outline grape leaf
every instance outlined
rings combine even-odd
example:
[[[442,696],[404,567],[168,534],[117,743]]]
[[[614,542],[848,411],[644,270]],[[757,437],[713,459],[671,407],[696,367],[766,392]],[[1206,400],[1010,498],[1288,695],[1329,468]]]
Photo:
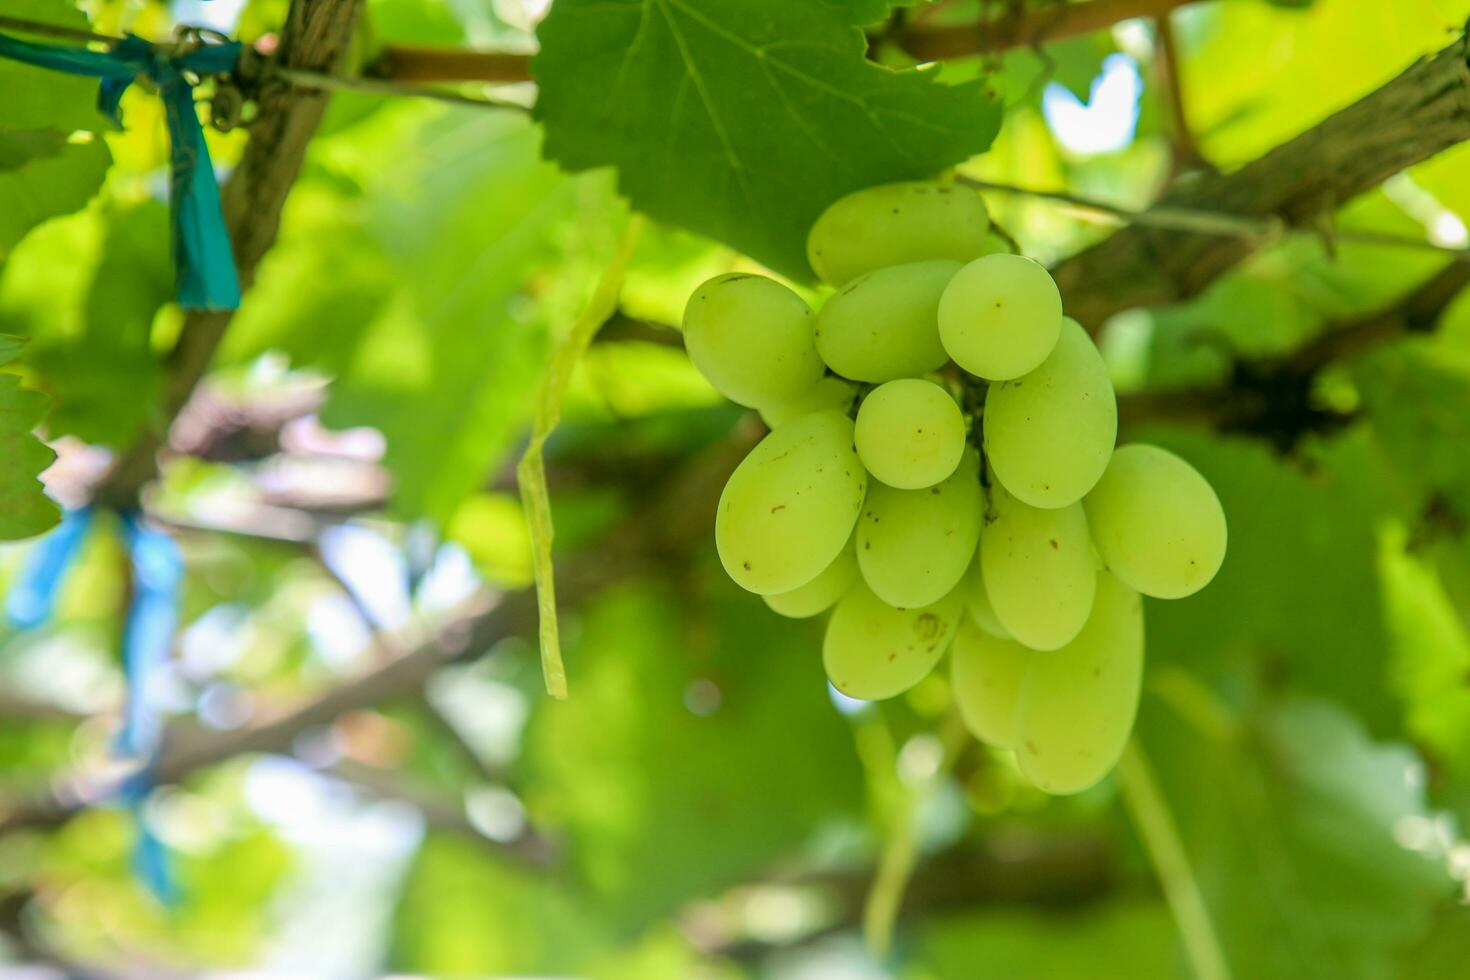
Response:
[[[370,192],[375,192],[365,229],[391,265],[399,285],[369,324],[339,324],[340,312],[319,328],[356,338],[322,415],[331,427],[376,426],[388,439],[387,463],[394,474],[394,508],[403,515],[431,517],[443,526],[463,499],[478,488],[526,420],[546,354],[557,289],[578,287],[583,271],[568,268],[564,248],[574,248],[605,227],[605,209],[590,213],[612,195],[562,175],[539,158],[539,132],[521,117],[460,112],[427,114],[404,135],[413,149],[382,165],[380,144],[362,144],[373,153]],[[398,189],[412,188],[412,201]]]
[[[162,370],[150,344],[154,316],[174,295],[173,271],[169,255],[169,217],[165,204],[148,200],[135,206],[102,208],[101,216],[105,229],[98,260],[81,313],[82,332],[39,348],[31,360],[57,401],[48,424],[52,435],[71,434],[93,444],[120,446],[128,444],[154,412]]]
[[[55,460],[55,453],[32,434],[43,419],[50,401],[44,394],[22,387],[19,376],[0,371],[0,467],[0,539],[9,540],[31,537],[53,527],[59,520],[58,508],[43,492],[38,476]],[[18,338],[0,335],[0,366],[15,357],[23,342]]]
[[[6,131],[0,131],[0,172],[19,169],[33,159],[58,156],[67,145],[66,134],[60,130],[52,128],[42,128]]]
[[[1029,980],[1074,980],[1081,977],[1099,977],[1098,964],[1129,964],[1118,976],[1163,977],[1174,975],[1175,959],[1170,947],[1174,926],[1162,901],[1128,898],[1077,910],[1035,911],[1005,908],[960,912],[939,919],[922,931],[915,942],[919,962],[928,970],[914,977],[1011,977]],[[983,973],[977,973],[977,964],[984,964]]]
[[[1379,560],[1385,618],[1392,647],[1392,684],[1406,704],[1406,728],[1425,753],[1459,776],[1470,773],[1470,688],[1462,681],[1470,672],[1470,629],[1461,621],[1446,591],[1444,578],[1428,555],[1416,554],[1406,527],[1396,526],[1384,535]]]
[[[0,101],[0,144],[4,143],[14,130],[55,129],[63,135],[76,130],[94,130],[113,127],[96,108],[97,80],[7,59],[0,59],[0,91],[6,94]],[[3,12],[8,16],[63,27],[86,30],[89,26],[86,16],[71,3],[54,0],[6,0]],[[40,43],[59,44],[73,43],[36,38]]]
[[[96,132],[114,127],[97,109],[97,80],[0,58],[0,164],[0,263],[29,230],[50,217],[78,210],[98,191],[112,158],[100,138],[85,142],[68,142],[69,135],[78,131]],[[88,19],[73,3],[54,0],[6,0],[3,12],[9,16],[65,27],[87,29]]]
[[[1388,347],[1356,363],[1353,372],[1381,447],[1402,473],[1428,490],[1442,492],[1459,513],[1470,514],[1470,395],[1470,353],[1424,342],[1405,342]]]
[[[1428,279],[1443,263],[1434,253],[1405,248],[1393,249],[1348,240],[1329,251],[1318,235],[1293,235],[1253,256],[1191,300],[1149,312],[1153,327],[1148,371],[1151,384],[1167,386],[1206,382],[1221,377],[1229,354],[1244,358],[1284,356],[1335,322],[1346,322],[1386,307],[1403,297],[1407,284]],[[1379,189],[1359,197],[1336,213],[1335,222],[1340,228],[1422,238],[1423,228]]]
[[[820,658],[812,656],[813,632],[766,612],[753,597],[709,602],[706,618],[684,621],[676,604],[646,589],[621,592],[589,608],[566,651],[576,694],[566,702],[541,701],[527,731],[527,805],[546,826],[560,826],[576,842],[569,850],[591,889],[606,901],[608,914],[626,926],[640,928],[692,898],[705,897],[809,841],[818,826],[861,809],[861,783],[849,731],[828,700]]]
[[[932,69],[898,71],[865,61],[862,26],[871,21],[876,5],[782,0],[559,0],[538,31],[543,48],[532,65],[541,90],[533,113],[546,127],[545,155],[574,171],[616,165],[621,187],[636,207],[655,218],[711,235],[787,275],[810,278],[805,252],[805,232],[826,204],[847,192],[886,181],[926,177],[987,149],[999,128],[1000,108],[978,80],[952,86],[940,83]]]
[[[1152,663],[1175,662],[1208,674],[1248,662],[1257,680],[1289,684],[1293,690],[1328,698],[1353,708],[1376,734],[1398,734],[1402,714],[1388,682],[1388,649],[1378,584],[1376,523],[1394,507],[1381,483],[1382,464],[1361,427],[1315,449],[1312,468],[1283,459],[1254,441],[1156,428],[1136,434],[1143,441],[1156,443],[1180,454],[1199,469],[1216,489],[1229,521],[1230,546],[1220,572],[1207,588],[1183,600],[1147,604],[1148,653]]]
[[[578,975],[590,951],[611,946],[613,938],[578,897],[553,876],[538,875],[512,865],[476,845],[438,834],[427,837],[406,880],[393,925],[393,967],[440,976],[503,976],[525,974]]]
[[[11,249],[33,228],[49,218],[75,211],[85,205],[101,186],[111,159],[108,149],[100,139],[87,142],[68,143],[56,154],[49,156],[33,156],[19,166],[0,169],[0,262],[4,261]]]
[[[1442,915],[1432,931],[1422,938],[1419,943],[1404,956],[1397,980],[1441,980],[1455,975],[1470,958],[1470,909],[1462,906]]]
[[[1233,975],[1258,980],[1346,980],[1393,977],[1392,963],[1429,928],[1438,909],[1450,902],[1456,886],[1442,855],[1413,850],[1400,841],[1413,840],[1413,828],[1431,828],[1435,815],[1426,808],[1422,767],[1407,746],[1371,742],[1357,722],[1339,708],[1321,700],[1291,700],[1251,711],[1228,734],[1195,727],[1150,699],[1141,718],[1140,733],[1185,843]]]

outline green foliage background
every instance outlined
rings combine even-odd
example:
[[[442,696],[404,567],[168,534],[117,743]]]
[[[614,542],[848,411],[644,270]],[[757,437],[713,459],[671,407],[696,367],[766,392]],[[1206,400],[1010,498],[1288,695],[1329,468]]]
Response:
[[[173,855],[183,898],[166,908],[143,889],[129,862],[138,826],[124,809],[92,807],[57,826],[0,833],[0,922],[13,960],[51,957],[131,971],[257,968],[320,975],[967,978],[1192,977],[1195,968],[1115,780],[1072,799],[1047,799],[1022,784],[1009,758],[970,746],[949,776],[924,780],[949,704],[941,676],[894,702],[841,713],[826,694],[815,624],[782,621],[723,579],[703,525],[566,612],[569,702],[544,697],[532,634],[507,636],[411,689],[303,735],[290,758],[244,754],[152,795],[146,812]],[[209,396],[241,412],[311,395],[316,435],[177,448],[148,501],[179,530],[189,569],[170,715],[177,726],[256,724],[367,672],[455,613],[424,587],[376,648],[309,546],[206,529],[231,516],[311,510],[320,524],[341,523],[332,493],[392,485],[351,521],[403,556],[441,540],[495,591],[530,583],[528,532],[506,473],[521,446],[549,355],[589,295],[633,209],[651,216],[621,296],[627,317],[676,324],[687,292],[709,274],[763,264],[810,292],[801,233],[825,204],[853,187],[944,170],[1145,206],[1170,177],[1167,103],[1142,25],[918,70],[889,48],[864,61],[862,33],[890,13],[878,0],[556,0],[541,28],[533,112],[485,111],[357,94],[335,95],[269,255],[208,379]],[[1400,339],[1323,375],[1318,395],[1346,420],[1283,451],[1260,438],[1158,419],[1124,434],[1179,451],[1215,484],[1231,523],[1231,551],[1217,581],[1195,598],[1148,605],[1148,674],[1138,733],[1232,977],[1443,980],[1467,970],[1470,788],[1470,295],[1462,295],[1431,333]],[[33,536],[56,518],[34,479],[51,455],[31,429],[62,449],[61,486],[165,424],[160,398],[183,315],[171,302],[162,110],[146,91],[130,91],[121,133],[99,121],[91,84],[0,61],[0,537]],[[1226,171],[1259,156],[1454,40],[1470,2],[1211,0],[1176,14],[1187,113],[1206,159]],[[1234,357],[1281,357],[1341,322],[1390,304],[1443,267],[1444,256],[1294,235],[1263,250],[1188,303],[1124,314],[1100,335],[1121,393],[1214,383]],[[669,345],[627,340],[596,344],[580,368],[548,460],[563,568],[621,553],[633,519],[670,478],[752,432]],[[67,579],[55,621],[39,632],[0,631],[0,811],[63,772],[101,772],[123,687],[116,642],[126,589],[117,541],[105,519]],[[1116,153],[1077,156],[1055,140],[1039,108],[1049,79],[1085,95],[1103,60],[1121,47],[1141,59],[1144,81],[1138,137]],[[1340,208],[1337,226],[1424,237],[1428,223],[1470,219],[1470,151],[1459,147]],[[456,0],[370,0],[361,41],[526,47],[536,42],[517,5]],[[893,953],[880,961],[861,949],[858,908],[886,836],[911,810],[920,859]],[[0,0],[0,14],[163,37],[173,25],[167,5],[143,0]],[[995,195],[994,216],[1032,255],[1055,262],[1108,234],[1045,201]],[[246,38],[279,28],[284,0],[249,0],[239,22]],[[0,548],[0,588],[14,580],[29,545]],[[217,164],[231,166],[246,137],[210,133]],[[936,22],[974,20],[979,4],[961,0],[935,14]],[[552,858],[525,856],[525,826],[554,846]]]

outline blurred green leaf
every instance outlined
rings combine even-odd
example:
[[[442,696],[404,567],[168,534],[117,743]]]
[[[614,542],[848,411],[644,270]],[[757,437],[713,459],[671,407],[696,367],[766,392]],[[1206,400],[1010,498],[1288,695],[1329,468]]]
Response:
[[[556,880],[533,869],[513,869],[486,848],[461,839],[431,834],[424,842],[401,895],[395,919],[392,964],[398,970],[441,976],[503,976],[517,974],[573,974],[591,953],[608,943],[608,932]]]
[[[1371,0],[1336,0],[1299,11],[1258,3],[1227,3],[1198,8],[1177,19],[1184,55],[1184,81],[1189,117],[1200,135],[1207,158],[1226,169],[1255,158],[1392,79],[1419,57],[1450,45],[1470,15],[1468,0],[1432,0],[1415,6],[1415,16],[1404,17],[1404,8]],[[1351,66],[1351,70],[1323,70],[1324,65]]]
[[[55,155],[30,158],[21,166],[0,170],[0,263],[7,258],[11,250],[31,229],[50,218],[75,211],[85,205],[101,186],[111,159],[104,141],[92,139],[84,142],[69,142]]]
[[[575,302],[597,262],[574,263],[589,249],[576,224],[581,219],[594,240],[605,232],[613,215],[610,199],[593,185],[565,178],[539,159],[539,134],[520,117],[460,112],[430,113],[408,131],[403,154],[373,177],[374,206],[365,228],[393,270],[399,286],[370,323],[342,322],[362,309],[352,303],[313,326],[349,338],[360,330],[322,416],[328,426],[371,425],[388,437],[388,463],[395,477],[394,506],[401,514],[430,516],[443,526],[466,496],[476,490],[526,419],[548,346],[548,332]],[[553,276],[536,282],[537,271]]]
[[[16,148],[12,140],[25,134],[17,131],[51,129],[63,136],[75,130],[95,130],[112,126],[97,109],[97,80],[0,58],[0,91],[6,94],[0,102],[0,147]],[[5,0],[4,11],[6,16],[67,28],[89,30],[88,18],[70,0]],[[37,37],[25,37],[35,43],[76,46],[76,42]]]
[[[1085,104],[1090,100],[1092,83],[1100,74],[1104,58],[1118,50],[1112,35],[1105,33],[1094,33],[1058,40],[1043,47],[1021,47],[1007,54],[1003,61],[1003,70],[994,84],[1006,94],[1009,103],[1024,101],[1039,106],[1042,93],[1049,82],[1055,82],[1065,87]]]
[[[1314,448],[1308,462],[1282,458],[1255,441],[1154,429],[1134,437],[1173,449],[1197,467],[1217,490],[1229,523],[1230,547],[1218,576],[1206,589],[1181,601],[1147,601],[1148,652],[1151,664],[1175,664],[1206,675],[1244,671],[1255,685],[1280,686],[1328,697],[1350,706],[1375,732],[1389,734],[1400,731],[1400,712],[1388,682],[1388,655],[1378,589],[1376,521],[1394,511],[1395,501],[1380,481],[1381,462],[1361,429]]]
[[[861,27],[873,21],[882,4],[802,3],[756,0],[735,7],[712,0],[559,0],[538,31],[542,46],[533,68],[540,89],[534,116],[547,127],[546,156],[573,170],[617,166],[620,186],[637,208],[655,218],[717,238],[786,275],[810,278],[805,252],[806,229],[826,205],[849,191],[887,181],[929,176],[987,148],[999,128],[1000,110],[979,81],[950,87],[937,81],[934,70],[896,71],[865,61]]]
[[[1443,257],[1426,250],[1342,241],[1329,250],[1322,238],[1301,233],[1260,252],[1224,276],[1197,298],[1150,313],[1153,326],[1149,367],[1151,383],[1164,387],[1219,377],[1227,358],[1266,358],[1283,356],[1329,327],[1389,307],[1444,266]],[[1359,198],[1336,215],[1342,229],[1383,233],[1424,241],[1426,229],[1379,190]]]
[[[571,700],[539,703],[528,733],[526,792],[533,819],[566,829],[576,843],[571,852],[579,873],[616,923],[639,928],[694,897],[705,896],[812,840],[825,824],[861,813],[860,777],[848,729],[830,703],[817,649],[810,636],[748,598],[716,602],[685,619],[665,596],[632,590],[596,603],[568,630],[567,661]]]
[[[1238,977],[1343,980],[1395,977],[1394,961],[1428,929],[1438,908],[1448,903],[1457,886],[1433,840],[1434,815],[1424,803],[1424,767],[1406,746],[1372,742],[1351,715],[1324,701],[1290,700],[1247,713],[1226,730],[1188,725],[1172,701],[1164,707],[1149,699],[1139,731],[1177,821],[1231,970]],[[1349,658],[1342,658],[1342,670],[1356,669]]]
[[[292,201],[296,209],[287,218],[281,239],[262,263],[249,301],[238,312],[223,345],[220,358],[226,363],[247,362],[270,350],[286,354],[294,367],[312,369],[334,376],[347,369],[356,348],[396,289],[392,267],[362,225],[360,202],[327,191],[313,181],[306,181]]]
[[[940,918],[916,937],[916,965],[904,975],[912,980],[1013,980],[1068,980],[1117,977],[1160,978],[1181,975],[1172,947],[1173,927],[1167,908],[1159,901],[1129,899],[1067,912],[979,911]]]
[[[38,476],[55,460],[55,453],[32,433],[43,422],[50,401],[44,394],[22,387],[20,378],[13,373],[0,372],[0,459],[5,463],[0,468],[0,540],[12,540],[36,535],[55,525],[60,519],[59,509],[44,493]],[[12,359],[22,343],[19,338],[5,337],[0,340],[0,367]]]
[[[1470,674],[1470,635],[1451,602],[1433,565],[1412,551],[1405,528],[1392,525],[1383,532],[1380,556],[1380,573],[1389,640],[1392,647],[1392,686],[1406,704],[1406,728],[1435,760],[1464,774],[1470,774],[1470,689],[1464,682]]]
[[[1408,342],[1384,348],[1355,364],[1354,372],[1379,445],[1395,467],[1396,474],[1428,492],[1442,493],[1460,514],[1470,514],[1470,393],[1470,351],[1459,351],[1429,342]]]
[[[66,762],[75,738],[75,724],[62,719],[51,721],[26,722],[17,720],[0,720],[0,785],[10,792],[23,793],[44,782],[48,774]],[[7,687],[18,687],[12,678],[7,678]]]
[[[73,434],[90,443],[120,447],[129,444],[143,426],[152,420],[163,370],[150,342],[155,315],[174,295],[168,208],[155,200],[128,207],[109,206],[100,215],[105,229],[100,256],[81,313],[81,333],[64,341],[40,344],[32,361],[57,401],[48,426],[53,435]]]
[[[18,169],[34,159],[58,156],[67,144],[66,133],[61,130],[52,128],[0,131],[0,172]]]
[[[464,28],[449,0],[368,0],[366,13],[376,34],[397,44],[427,44],[450,45],[461,44],[465,37]]]
[[[97,81],[7,59],[0,61],[0,172],[0,264],[30,229],[53,216],[69,213],[83,206],[100,188],[111,158],[104,143],[95,137],[85,142],[67,142],[74,131],[95,131],[112,126],[96,109]],[[68,0],[7,0],[3,12],[8,16],[66,27],[88,29],[88,19]]]
[[[1470,962],[1470,908],[1462,906],[1443,915],[1429,934],[1424,937],[1405,955],[1396,980],[1441,980],[1463,970],[1465,962]]]

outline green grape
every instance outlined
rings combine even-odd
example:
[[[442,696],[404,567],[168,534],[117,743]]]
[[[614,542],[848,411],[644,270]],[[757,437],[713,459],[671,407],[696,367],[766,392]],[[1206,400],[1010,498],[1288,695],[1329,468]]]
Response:
[[[964,581],[964,594],[967,608],[971,617],[981,629],[993,636],[1002,639],[1012,639],[1011,635],[999,621],[985,587],[983,572],[983,563],[977,549]]]
[[[1015,743],[1016,717],[1021,686],[1028,669],[1035,659],[1048,654],[1033,651],[1014,641],[996,637],[987,633],[970,619],[960,625],[951,650],[951,682],[953,697],[966,727],[980,740],[1000,748],[1012,748]]]
[[[1157,446],[1132,444],[1118,448],[1100,481],[1083,502],[1098,550],[1107,568],[1134,589],[1157,598],[1172,599],[1191,595],[1210,582],[1224,561],[1228,535],[1225,515],[1216,494],[1203,476],[1183,459]]]
[[[1035,650],[1055,650],[1073,639],[1086,623],[1093,601],[1097,573],[1087,521],[1081,504],[1050,510],[1034,508],[1014,498],[1001,486],[992,483],[990,492],[992,519],[981,533],[980,554],[986,593],[1001,624],[1014,639]]]
[[[855,429],[855,442],[859,457],[871,475],[892,487],[911,490],[932,486],[953,474],[965,451],[966,439],[965,421],[958,405],[943,388],[928,381],[917,379],[902,379],[886,383],[869,393],[859,407]]]
[[[815,347],[815,317],[805,302],[787,287],[764,276],[733,272],[710,279],[695,290],[686,306],[683,323],[685,345],[692,362],[720,393],[740,404],[756,408],[786,402],[801,396],[821,379],[824,369]]]
[[[977,547],[984,508],[983,492],[978,477],[978,454],[970,450],[951,477],[927,489],[898,490],[876,481],[870,483],[856,532],[857,561],[865,582],[881,600],[897,607],[910,608],[931,604],[954,590],[964,576]]]
[[[823,648],[824,667],[833,686],[846,696],[866,700],[889,698],[913,687],[933,669],[951,640],[963,614],[961,599],[956,592],[931,605],[909,609],[898,609],[880,600],[860,579],[837,604],[827,627]]]
[[[768,428],[773,429],[780,425],[819,411],[832,410],[847,414],[856,400],[857,388],[850,382],[831,375],[824,375],[813,387],[794,399],[761,408],[758,413]]]
[[[1095,606],[1083,631],[1069,644],[1057,651],[1038,653],[1021,686],[1016,729],[1017,758],[1022,773],[1039,788],[1053,794],[1077,793],[1096,783],[1115,765],[1127,742],[1137,712],[1144,658],[1144,628],[1142,600],[1138,593],[1107,572],[1099,572]]]
[[[822,360],[837,374],[856,380],[876,383],[923,374],[943,366],[950,359],[938,337],[937,314],[939,299],[951,277],[961,268],[958,263],[946,260],[933,260],[878,269],[850,282],[827,301],[817,317],[815,343]]]
[[[1064,507],[1081,499],[1098,481],[1108,464],[1118,432],[1116,398],[1105,364],[1090,338],[1075,320],[1066,319],[1052,354],[1035,370],[1018,379],[990,386],[984,407],[983,436],[987,457],[997,479],[1016,497],[1038,508]]]
[[[1029,373],[1044,361],[1054,346],[1061,328],[1062,308],[1059,290],[1046,269],[1029,258],[1007,253],[993,253],[974,260],[957,272],[942,293],[938,308],[938,326],[941,340],[950,357],[964,370],[987,380],[1008,380]]]
[[[715,523],[715,537],[720,560],[733,580],[747,590],[760,594],[785,593],[806,584],[831,564],[851,536],[865,495],[867,477],[852,445],[853,422],[835,411],[816,413],[782,426],[765,437],[736,468],[720,496]]]
[[[990,220],[983,199],[972,189],[929,182],[910,182],[874,186],[845,196],[828,207],[814,223],[808,237],[807,253],[811,266],[823,280],[838,287],[871,270],[931,259],[965,262],[985,253]]]
[[[777,594],[769,594],[762,597],[768,607],[780,615],[792,618],[806,618],[814,616],[830,608],[847,592],[859,576],[854,539],[850,537],[848,543],[833,561],[811,581],[790,591]]]

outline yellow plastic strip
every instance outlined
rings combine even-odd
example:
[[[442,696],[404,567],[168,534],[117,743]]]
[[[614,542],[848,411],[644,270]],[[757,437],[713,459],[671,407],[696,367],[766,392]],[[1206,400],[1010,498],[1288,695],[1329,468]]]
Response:
[[[626,270],[641,230],[641,217],[632,215],[618,246],[585,308],[555,351],[543,385],[529,444],[517,467],[517,480],[531,535],[539,620],[539,633],[543,675],[549,695],[564,700],[569,694],[560,646],[552,551],[554,532],[543,454],[545,443],[560,422],[564,397],[575,367],[602,324],[617,310]]]

